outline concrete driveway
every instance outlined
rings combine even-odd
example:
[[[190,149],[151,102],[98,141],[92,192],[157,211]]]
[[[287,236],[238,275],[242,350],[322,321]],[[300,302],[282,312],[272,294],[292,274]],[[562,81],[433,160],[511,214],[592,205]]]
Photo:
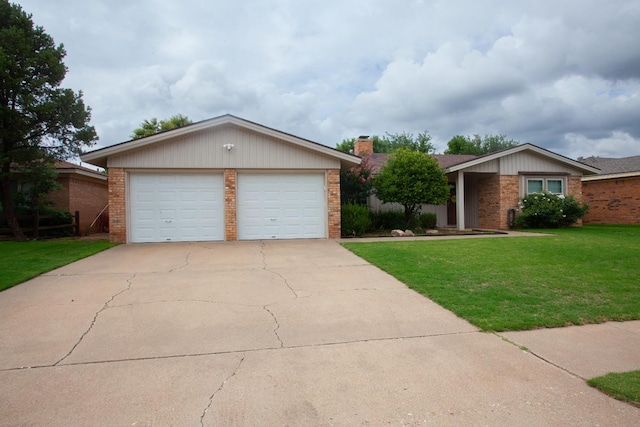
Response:
[[[149,425],[214,426],[495,425],[638,425],[640,409],[614,400],[587,386],[583,379],[540,358],[493,334],[479,333],[476,328],[329,240],[131,245],[120,246],[39,277],[0,294],[0,425]]]

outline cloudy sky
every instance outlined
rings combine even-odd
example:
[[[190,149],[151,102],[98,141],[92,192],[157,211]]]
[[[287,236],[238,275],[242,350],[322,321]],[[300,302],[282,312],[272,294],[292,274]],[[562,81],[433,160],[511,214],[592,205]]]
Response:
[[[125,141],[145,118],[165,119],[180,112],[196,122],[228,113],[330,146],[357,135],[429,131],[440,153],[454,134],[502,134],[522,142],[529,142],[570,157],[589,156],[620,157],[640,154],[640,1],[636,0],[481,0],[477,1],[363,0],[17,0],[26,12],[67,50],[68,74],[63,86],[83,91],[85,102],[93,109],[92,120],[100,136],[99,147]]]

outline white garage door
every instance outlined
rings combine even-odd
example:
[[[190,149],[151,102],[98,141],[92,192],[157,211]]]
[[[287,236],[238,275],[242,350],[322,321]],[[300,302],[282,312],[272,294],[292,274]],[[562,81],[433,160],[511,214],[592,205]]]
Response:
[[[224,195],[222,174],[182,174],[140,173],[130,175],[130,188],[131,242],[199,241],[224,240]]]
[[[326,200],[324,186],[324,174],[238,174],[238,196],[237,200],[238,226],[238,238],[242,240],[309,238],[326,238]]]

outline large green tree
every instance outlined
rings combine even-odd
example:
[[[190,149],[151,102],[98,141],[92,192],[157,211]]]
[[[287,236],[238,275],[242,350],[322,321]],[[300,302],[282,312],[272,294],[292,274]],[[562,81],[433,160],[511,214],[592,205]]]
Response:
[[[387,132],[383,137],[375,135],[372,137],[373,143],[373,153],[389,153],[397,150],[404,149],[426,153],[431,153],[435,152],[435,147],[431,142],[432,137],[426,131],[418,133],[417,137],[410,133],[405,132],[392,134]],[[349,153],[353,153],[356,138],[344,139],[341,143],[336,145],[336,149]]]
[[[486,135],[482,137],[477,134],[471,136],[455,135],[447,144],[448,147],[444,154],[460,154],[481,155],[490,153],[512,147],[521,144],[517,141],[512,139],[507,139],[505,135]]]
[[[132,139],[137,139],[145,137],[184,126],[191,124],[192,122],[188,117],[180,114],[177,114],[166,120],[158,121],[157,117],[150,120],[144,120],[139,127],[134,130],[131,136]]]
[[[53,158],[67,158],[80,154],[83,148],[90,146],[98,139],[95,130],[90,124],[90,109],[83,104],[82,93],[60,87],[67,71],[63,61],[66,53],[62,44],[57,45],[42,27],[34,25],[31,15],[24,12],[19,5],[0,0],[0,198],[5,219],[17,240],[25,240],[15,215],[12,185],[16,165],[28,169],[30,164],[35,167],[43,163],[51,163]]]
[[[445,174],[434,157],[426,153],[404,149],[399,149],[388,160],[374,180],[374,187],[376,195],[380,200],[386,203],[398,203],[404,206],[405,218],[408,223],[419,211],[422,204],[440,205],[446,203],[449,196],[449,185]]]

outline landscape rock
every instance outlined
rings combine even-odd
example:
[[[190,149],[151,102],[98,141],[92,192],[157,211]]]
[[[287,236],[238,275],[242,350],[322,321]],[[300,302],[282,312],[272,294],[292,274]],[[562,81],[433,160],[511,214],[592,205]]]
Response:
[[[405,230],[404,232],[404,236],[407,237],[411,237],[416,235],[410,230]]]
[[[426,234],[438,234],[438,230],[434,229],[430,229],[432,230],[426,230]]]
[[[404,231],[397,229],[391,231],[391,235],[394,237],[401,237],[405,235]]]

